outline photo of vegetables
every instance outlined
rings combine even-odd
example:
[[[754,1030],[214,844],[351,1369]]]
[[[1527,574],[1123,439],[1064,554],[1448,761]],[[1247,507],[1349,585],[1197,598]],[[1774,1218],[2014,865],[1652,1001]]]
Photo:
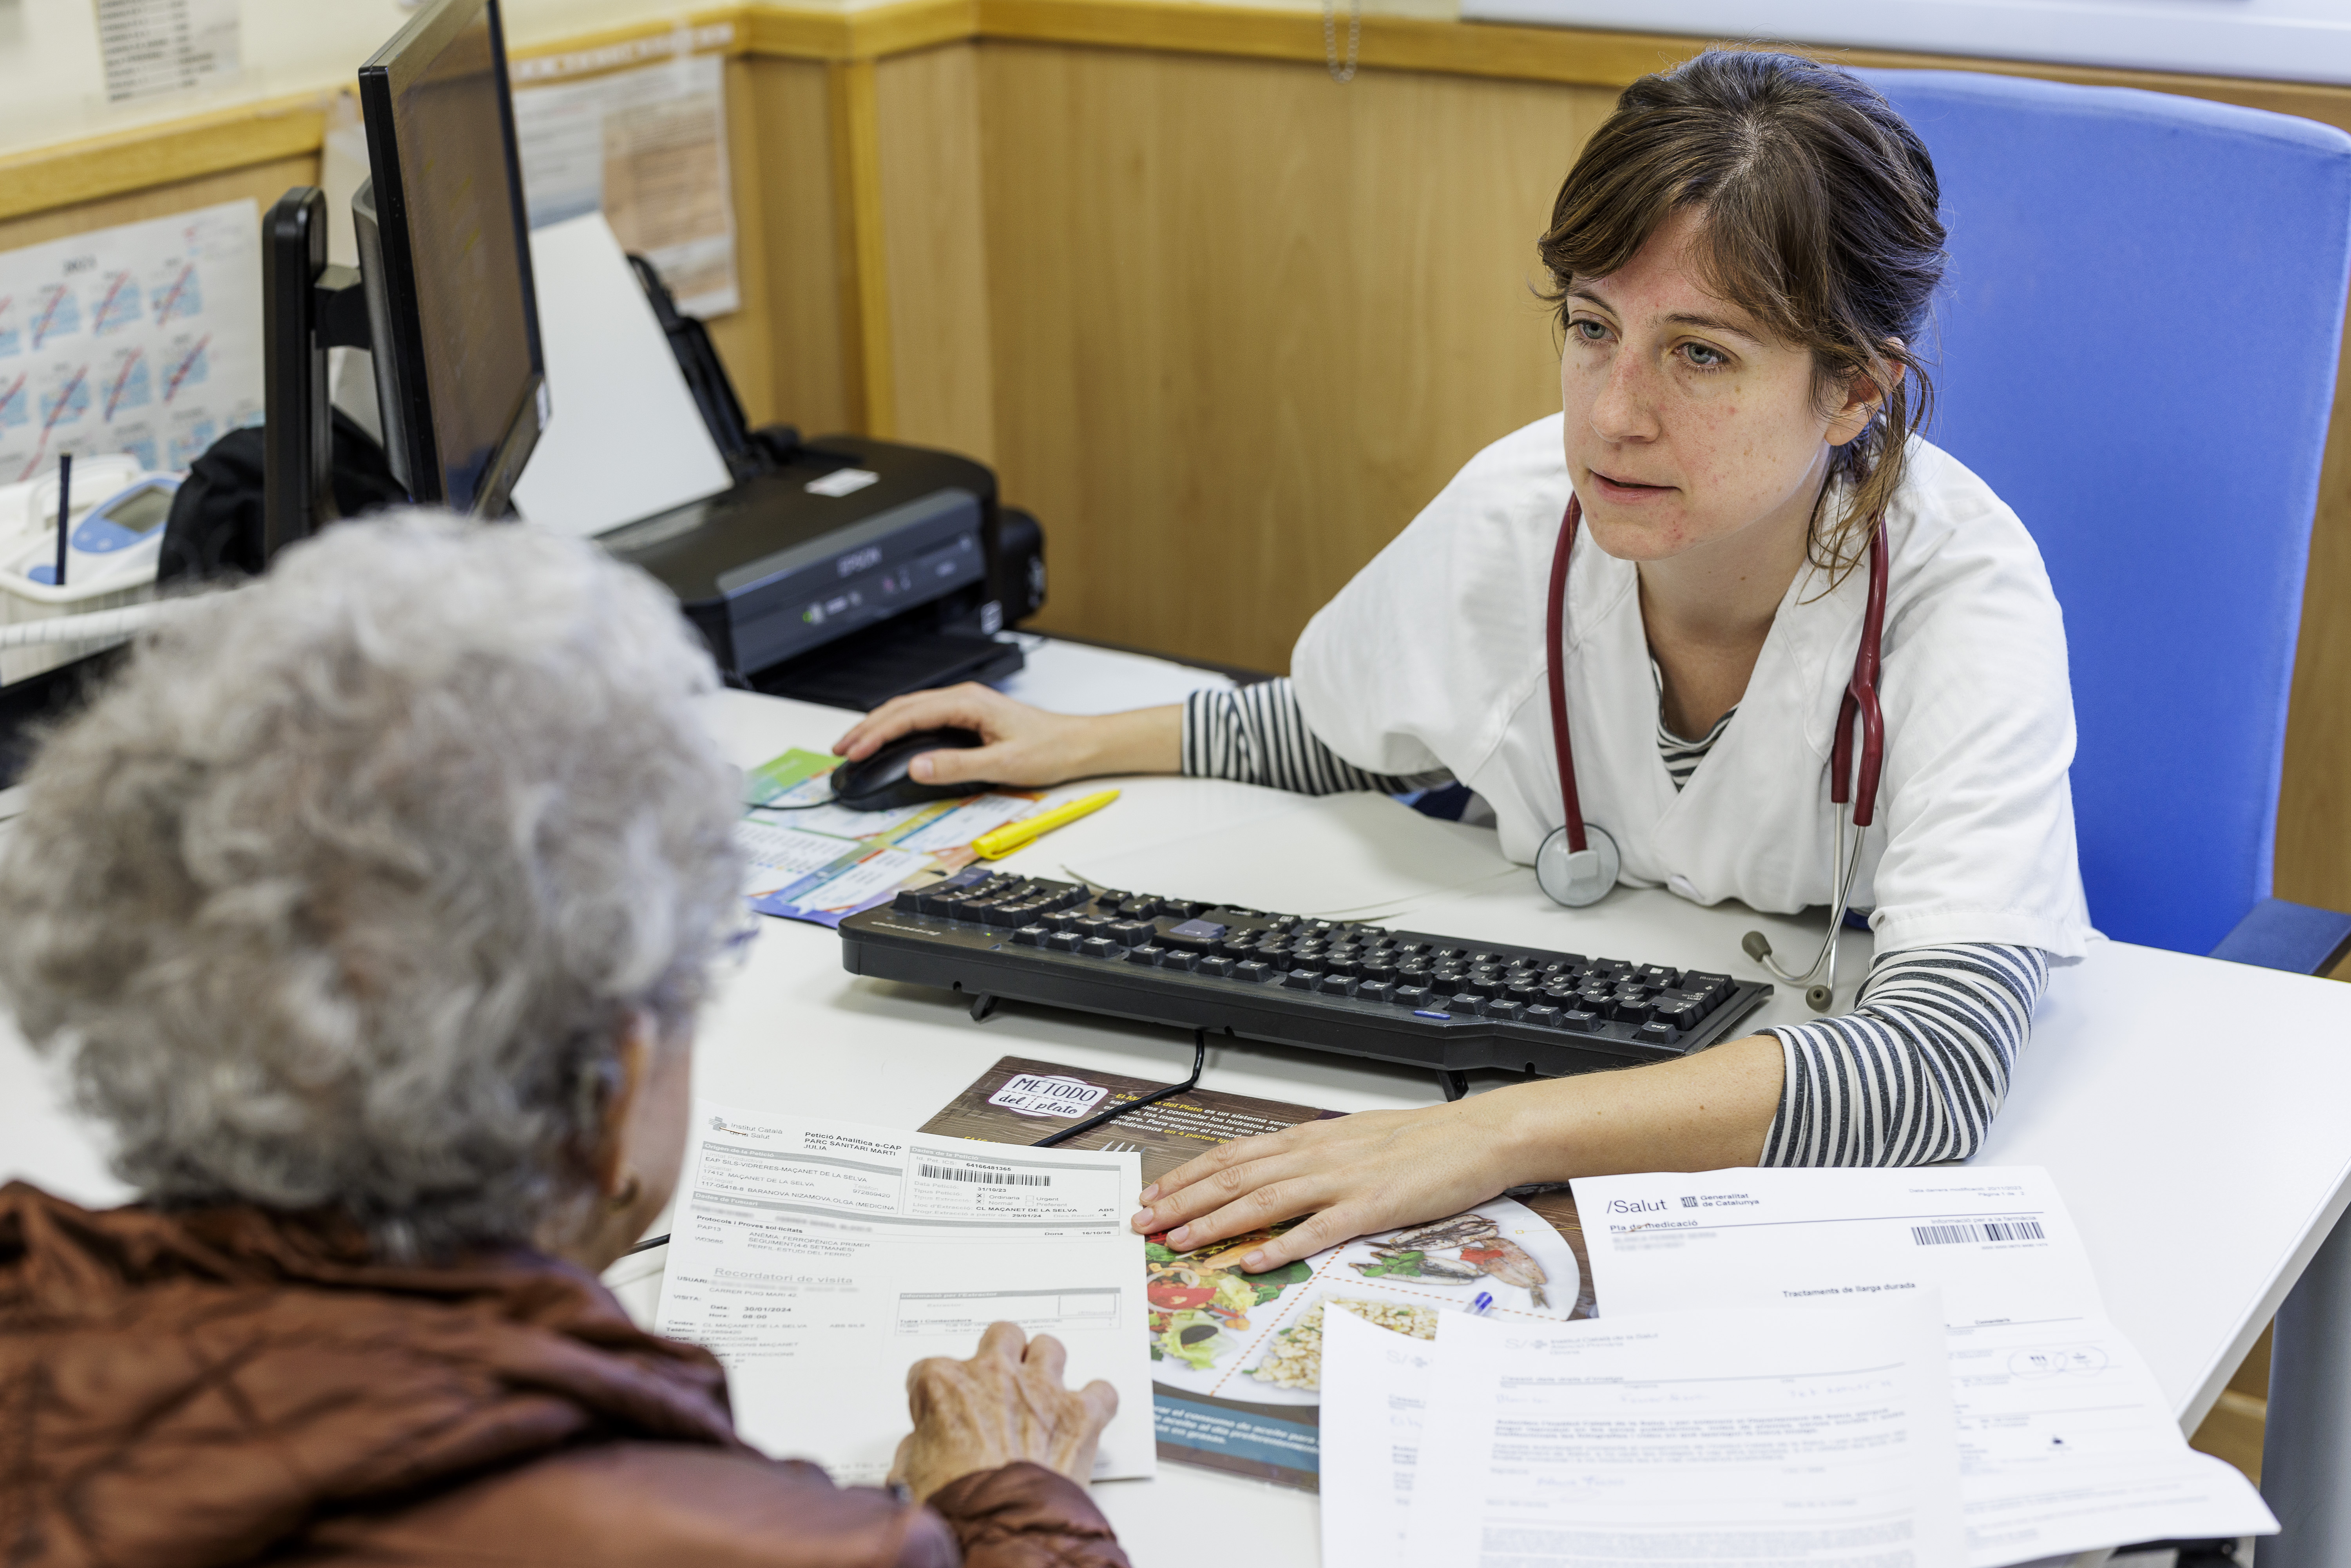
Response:
[[[1260,1229],[1186,1254],[1169,1249],[1163,1235],[1146,1239],[1145,1263],[1154,1381],[1182,1390],[1267,1405],[1315,1405],[1320,1403],[1320,1322],[1327,1301],[1384,1326],[1426,1338],[1439,1312],[1463,1310],[1490,1316],[1560,1319],[1573,1315],[1582,1280],[1577,1260],[1553,1226],[1510,1199],[1498,1199],[1447,1219],[1368,1237],[1260,1275],[1243,1271],[1239,1259],[1290,1226]]]

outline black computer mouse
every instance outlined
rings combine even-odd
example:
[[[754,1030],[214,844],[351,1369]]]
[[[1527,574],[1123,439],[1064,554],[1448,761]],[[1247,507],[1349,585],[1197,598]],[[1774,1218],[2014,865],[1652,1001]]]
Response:
[[[886,743],[865,759],[841,763],[832,772],[835,802],[855,810],[883,810],[918,804],[929,800],[983,793],[996,787],[985,782],[924,783],[908,776],[907,768],[914,758],[926,752],[942,749],[967,749],[985,745],[984,737],[968,729],[951,727],[910,732]]]

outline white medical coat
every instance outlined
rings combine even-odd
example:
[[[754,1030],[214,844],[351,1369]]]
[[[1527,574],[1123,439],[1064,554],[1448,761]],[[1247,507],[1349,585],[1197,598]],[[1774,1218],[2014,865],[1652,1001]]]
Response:
[[[1890,563],[1879,686],[1886,741],[1876,821],[1865,834],[1852,904],[1871,913],[1878,950],[1974,942],[2035,946],[2058,957],[2079,957],[2092,932],[2080,882],[2068,772],[2076,742],[2062,617],[2035,544],[2013,512],[1977,476],[1929,443],[1913,441],[1903,484],[1885,515]],[[1293,652],[1292,682],[1308,725],[1343,758],[1382,774],[1448,770],[1492,805],[1504,853],[1525,863],[1564,816],[1550,727],[1543,643],[1549,565],[1570,489],[1557,414],[1487,447],[1309,625]],[[1832,857],[1838,814],[1828,800],[1827,767],[1837,711],[1858,647],[1868,577],[1865,565],[1832,589],[1817,568],[1801,571],[1778,611],[1735,716],[1679,793],[1656,745],[1658,711],[1634,564],[1604,554],[1584,529],[1573,547],[1564,632],[1570,724],[1583,809],[1621,848],[1623,883],[1660,886],[1707,905],[1729,897],[1776,914],[1833,904]]]

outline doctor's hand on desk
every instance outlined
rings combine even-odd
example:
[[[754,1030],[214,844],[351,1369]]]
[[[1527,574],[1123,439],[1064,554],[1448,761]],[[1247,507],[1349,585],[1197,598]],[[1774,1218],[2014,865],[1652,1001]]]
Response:
[[[1261,1273],[1361,1236],[1456,1215],[1513,1186],[1597,1175],[1715,1169],[1756,1164],[1779,1105],[1784,1075],[1782,1048],[1772,1036],[1736,1040],[1678,1061],[1516,1085],[1422,1109],[1360,1113],[1220,1145],[1144,1189],[1132,1228],[1147,1235],[1165,1231],[1169,1249],[1188,1251],[1302,1215],[1308,1219],[1240,1258],[1242,1270]]]
[[[1179,772],[1183,711],[1180,704],[1104,716],[1071,716],[1050,713],[1022,704],[977,682],[896,697],[871,712],[835,743],[833,751],[851,760],[862,760],[890,741],[911,732],[950,727],[977,731],[987,743],[976,748],[935,750],[914,758],[908,772],[920,783],[951,783],[979,779],[1014,787],[1043,787],[1090,776]]]
[[[985,1330],[977,1354],[966,1361],[935,1356],[917,1363],[908,1371],[908,1396],[915,1430],[900,1444],[890,1478],[893,1484],[904,1483],[919,1501],[962,1476],[1026,1460],[1055,1470],[1083,1487],[1091,1481],[1099,1437],[1117,1410],[1118,1397],[1111,1384],[1098,1380],[1073,1393],[1064,1385],[1065,1349],[1050,1335],[1031,1340],[1013,1322],[997,1322]]]

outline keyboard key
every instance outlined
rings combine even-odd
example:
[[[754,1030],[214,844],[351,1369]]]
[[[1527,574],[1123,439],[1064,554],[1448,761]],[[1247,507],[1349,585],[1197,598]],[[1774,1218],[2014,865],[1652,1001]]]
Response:
[[[1073,928],[1083,936],[1098,936],[1106,935],[1113,922],[1103,916],[1083,916],[1075,921]]]
[[[1366,982],[1378,981],[1393,982],[1399,973],[1395,966],[1375,959],[1367,959],[1358,964],[1356,971],[1359,977]]]
[[[1283,979],[1284,988],[1304,991],[1310,991],[1315,988],[1320,978],[1316,971],[1299,967],[1290,971]]]
[[[1656,1045],[1672,1045],[1678,1040],[1678,1031],[1669,1025],[1657,1022],[1652,1022],[1642,1025],[1635,1037],[1643,1043]]]
[[[1517,1019],[1524,1013],[1524,1004],[1504,998],[1489,1000],[1483,1009],[1486,1016],[1509,1019]]]
[[[1389,999],[1395,1004],[1417,1009],[1431,1000],[1431,994],[1426,988],[1416,985],[1399,984],[1391,991]]]
[[[1033,924],[1019,928],[1014,934],[1013,940],[1017,946],[1041,946],[1050,933],[1047,926]]]
[[[1635,970],[1634,977],[1643,985],[1660,989],[1676,987],[1679,977],[1677,971],[1653,965],[1645,965]]]
[[[1016,927],[1025,924],[1034,914],[1026,904],[998,904],[986,909],[983,917],[987,925]]]
[[[1062,952],[1075,952],[1081,939],[1074,931],[1057,931],[1047,936],[1044,946],[1049,949]]]
[[[922,895],[916,890],[908,889],[898,892],[893,902],[893,908],[900,913],[914,914],[921,913]]]
[[[1680,1030],[1695,1028],[1706,1010],[1698,999],[1679,992],[1664,992],[1653,1000],[1651,1013],[1652,1020],[1670,1024]]]
[[[1351,993],[1356,982],[1350,977],[1335,973],[1325,973],[1321,978],[1318,989],[1324,993],[1345,995]]]
[[[1198,956],[1186,950],[1167,948],[1161,967],[1168,969],[1191,970],[1198,961]]]
[[[1122,944],[1108,937],[1097,936],[1085,937],[1081,941],[1077,949],[1082,956],[1097,958],[1105,958],[1114,956],[1125,950]]]
[[[1646,999],[1635,999],[1620,994],[1613,999],[1607,1015],[1618,1021],[1645,1024],[1650,1019],[1650,1009]]]
[[[1604,1030],[1604,1022],[1600,1014],[1588,1009],[1572,1009],[1562,1012],[1561,1026],[1572,1031],[1585,1033],[1598,1033]]]
[[[1475,1014],[1483,1010],[1489,998],[1486,996],[1474,990],[1465,989],[1455,992],[1451,998],[1450,1007],[1455,1012]]]
[[[1156,932],[1155,926],[1147,920],[1123,922],[1112,927],[1109,935],[1114,939],[1129,946],[1137,946],[1151,942]]]
[[[1234,970],[1234,961],[1228,957],[1212,956],[1198,959],[1195,967],[1196,972],[1220,977],[1228,976]]]
[[[1354,994],[1358,998],[1378,1002],[1388,1001],[1395,988],[1392,982],[1375,979],[1364,979],[1357,984]]]
[[[1544,1027],[1556,1027],[1562,1017],[1561,1009],[1555,1006],[1539,1003],[1526,1007],[1521,1016],[1521,1021]]]
[[[1254,983],[1262,983],[1268,977],[1275,972],[1272,967],[1264,961],[1257,959],[1245,959],[1236,963],[1232,970],[1232,977]]]
[[[1157,966],[1167,956],[1165,949],[1151,945],[1131,947],[1126,954],[1127,961],[1144,966]]]

